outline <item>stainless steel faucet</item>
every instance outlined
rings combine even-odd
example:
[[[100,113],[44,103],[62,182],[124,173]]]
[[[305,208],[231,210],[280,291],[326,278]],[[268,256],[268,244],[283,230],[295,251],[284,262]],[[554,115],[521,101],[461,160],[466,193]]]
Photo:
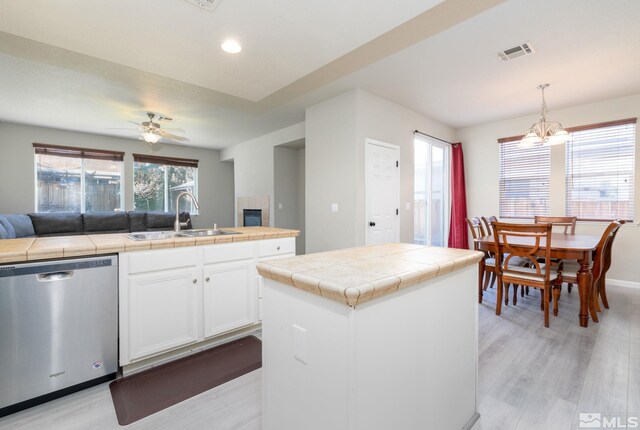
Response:
[[[177,196],[175,205],[176,211],[176,216],[174,224],[174,232],[179,234],[181,227],[187,227],[188,223],[186,222],[182,224],[179,220],[179,202],[181,197],[186,195],[191,198],[197,210],[199,210],[199,204],[197,200],[194,195],[190,192],[182,192]]]

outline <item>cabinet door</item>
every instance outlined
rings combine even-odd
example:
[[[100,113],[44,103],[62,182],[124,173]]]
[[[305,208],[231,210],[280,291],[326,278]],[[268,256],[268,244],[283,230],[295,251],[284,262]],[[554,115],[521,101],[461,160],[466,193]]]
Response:
[[[129,359],[134,360],[160,353],[198,341],[198,326],[199,316],[198,302],[200,283],[200,268],[191,268],[167,270],[150,274],[134,275],[129,277]]]
[[[255,304],[256,298],[253,273],[253,260],[236,262],[206,265],[204,271],[204,283],[203,287],[204,299],[204,336],[208,337],[254,323]]]

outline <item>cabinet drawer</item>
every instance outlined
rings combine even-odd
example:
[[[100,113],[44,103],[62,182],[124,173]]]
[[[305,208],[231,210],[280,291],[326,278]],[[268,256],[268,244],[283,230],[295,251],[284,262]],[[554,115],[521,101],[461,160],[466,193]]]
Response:
[[[284,238],[280,239],[274,239],[264,240],[258,241],[258,257],[274,256],[286,254],[295,253],[295,238]]]
[[[191,248],[184,248],[180,249],[174,248],[159,250],[141,251],[128,254],[129,261],[128,270],[128,274],[133,274],[151,272],[162,270],[192,267],[201,264],[201,249],[195,247]]]
[[[204,248],[204,264],[218,263],[248,259],[252,259],[254,256],[254,252],[255,242],[249,242],[243,242],[223,244],[208,246]]]

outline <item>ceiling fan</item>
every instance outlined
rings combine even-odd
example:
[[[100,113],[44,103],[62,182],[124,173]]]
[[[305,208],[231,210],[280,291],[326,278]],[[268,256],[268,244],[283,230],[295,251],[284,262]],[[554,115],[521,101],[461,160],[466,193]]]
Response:
[[[184,130],[177,128],[162,128],[160,123],[173,121],[174,119],[162,114],[151,112],[147,112],[148,120],[140,123],[132,121],[128,122],[137,126],[137,129],[140,133],[139,138],[152,145],[157,142],[162,138],[173,141],[180,142],[185,142],[190,139],[173,133],[184,133]],[[134,130],[129,128],[128,130]]]

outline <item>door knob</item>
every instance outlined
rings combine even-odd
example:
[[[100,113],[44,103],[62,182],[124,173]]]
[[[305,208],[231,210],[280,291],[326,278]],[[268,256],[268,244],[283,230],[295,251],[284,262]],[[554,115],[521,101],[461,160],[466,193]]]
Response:
[[[370,223],[369,221],[369,226],[373,227],[377,224],[375,222],[371,221]]]

